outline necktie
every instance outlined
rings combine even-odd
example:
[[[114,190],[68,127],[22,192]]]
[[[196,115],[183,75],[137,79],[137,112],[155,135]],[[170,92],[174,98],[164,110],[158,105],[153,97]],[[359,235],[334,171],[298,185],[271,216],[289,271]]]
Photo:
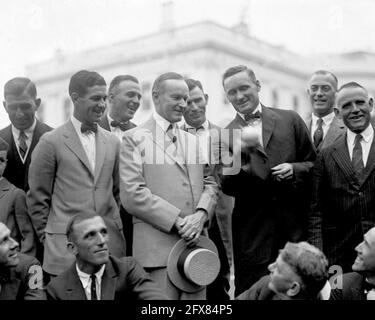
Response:
[[[320,117],[317,121],[317,127],[314,133],[314,144],[317,149],[323,139],[323,127],[322,129],[323,119],[321,118]]]
[[[204,130],[204,127],[202,126],[200,126],[196,128],[192,127],[188,127],[187,130],[188,132],[194,134],[194,135],[199,134],[197,133],[201,130]]]
[[[355,144],[353,149],[352,162],[352,163],[354,170],[358,176],[360,176],[364,168],[364,166],[362,154],[362,147],[360,141],[361,143],[362,138],[363,138],[361,134],[357,134],[355,138]]]
[[[81,131],[82,133],[91,132],[96,133],[98,129],[96,123],[90,124],[88,124],[82,123],[81,127]]]
[[[24,131],[20,131],[19,139],[19,150],[22,158],[24,159],[28,148],[26,143],[27,137]]]
[[[173,133],[172,131],[173,127],[171,123],[168,127],[166,132],[167,134],[170,138],[173,143],[175,143],[177,140],[177,138]]]
[[[97,275],[93,274],[91,276],[91,300],[99,300],[97,299],[96,284],[96,276]]]
[[[116,127],[120,128],[121,131],[125,131],[127,130],[129,126],[129,122],[127,121],[128,122],[123,122],[115,121],[115,120],[111,122],[111,126],[116,128]]]
[[[256,121],[257,120],[261,120],[261,114],[258,110],[257,112],[249,114],[245,114],[244,117],[246,122],[250,122],[251,123]]]

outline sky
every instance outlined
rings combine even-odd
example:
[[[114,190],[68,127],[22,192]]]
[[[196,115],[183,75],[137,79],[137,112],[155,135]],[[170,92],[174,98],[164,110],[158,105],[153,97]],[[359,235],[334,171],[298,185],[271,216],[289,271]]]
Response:
[[[59,49],[62,53],[70,54],[92,48],[108,45],[159,31],[161,20],[161,6],[167,0],[0,0],[0,90],[2,91],[6,81],[15,76],[25,76],[25,66],[51,58]],[[375,1],[371,0],[201,0],[173,0],[173,18],[175,26],[181,26],[204,20],[214,21],[228,27],[235,26],[242,18],[249,26],[251,35],[269,43],[283,46],[290,50],[301,54],[312,55],[327,53],[336,53],[361,50],[375,52],[375,20],[372,16],[375,11]],[[9,123],[5,110],[0,107],[0,128]]]

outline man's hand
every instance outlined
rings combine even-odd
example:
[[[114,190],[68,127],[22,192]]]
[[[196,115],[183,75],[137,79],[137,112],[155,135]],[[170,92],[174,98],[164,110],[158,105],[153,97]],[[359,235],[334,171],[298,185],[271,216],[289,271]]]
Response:
[[[294,173],[292,164],[288,163],[283,163],[271,168],[272,174],[276,179],[278,181],[280,181],[292,178]]]
[[[186,241],[188,246],[191,247],[197,244],[200,235],[203,229],[204,225],[208,218],[206,211],[199,209],[193,214],[185,217],[181,220],[183,220],[180,224],[179,235]]]

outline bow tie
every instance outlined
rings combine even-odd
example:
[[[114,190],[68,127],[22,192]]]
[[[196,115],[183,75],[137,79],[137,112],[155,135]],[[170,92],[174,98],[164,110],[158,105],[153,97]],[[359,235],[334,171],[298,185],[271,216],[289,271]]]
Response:
[[[115,128],[118,127],[119,127],[121,131],[125,131],[129,128],[128,127],[129,122],[128,121],[124,122],[124,121],[121,122],[113,120],[111,123],[111,126]]]
[[[367,293],[368,292],[372,290],[375,289],[375,285],[370,283],[366,281],[364,283],[364,289]]]
[[[261,117],[261,114],[258,110],[257,112],[249,114],[245,114],[244,117],[246,122],[251,121],[257,120],[259,119],[260,121]]]
[[[194,127],[188,127],[187,130],[188,132],[197,133],[201,130],[204,130],[204,127],[202,126],[200,126],[196,128]]]
[[[82,123],[81,128],[81,132],[83,133],[90,132],[97,133],[98,127],[97,129],[97,125],[96,123],[90,124],[86,124]]]

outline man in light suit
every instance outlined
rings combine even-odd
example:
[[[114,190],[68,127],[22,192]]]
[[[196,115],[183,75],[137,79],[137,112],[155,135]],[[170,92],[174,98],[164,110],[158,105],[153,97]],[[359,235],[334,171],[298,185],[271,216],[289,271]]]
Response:
[[[140,85],[138,79],[130,75],[118,75],[111,82],[108,91],[108,97],[107,102],[108,110],[105,116],[103,116],[99,124],[103,128],[115,134],[121,142],[125,131],[137,127],[131,120],[138,109],[140,105],[140,101],[142,96]],[[126,254],[131,257],[132,253],[132,246],[133,230],[132,217],[121,205],[120,209],[120,213],[123,225],[123,231],[126,242]]]
[[[231,216],[235,199],[226,195],[219,191],[217,204],[213,218],[210,227],[208,231],[210,239],[214,242],[217,247],[221,264],[220,268],[220,272],[216,280],[207,287],[207,300],[229,300],[230,298],[228,293],[230,288],[230,263],[232,256]],[[184,130],[197,136],[199,143],[211,166],[218,164],[218,159],[212,158],[219,154],[220,150],[216,152],[212,149],[220,147],[220,134],[222,129],[206,119],[206,108],[208,101],[208,96],[203,90],[202,82],[192,79],[185,79],[189,89],[189,97],[187,101],[187,107],[183,114],[185,122],[181,127]]]
[[[66,123],[49,133],[43,136],[33,154],[29,174],[30,189],[27,200],[32,221],[40,241],[44,243],[44,260],[43,267],[46,272],[53,275],[58,275],[71,265],[75,257],[67,251],[65,230],[70,217],[74,214],[83,210],[92,214],[97,214],[103,217],[106,221],[111,238],[109,244],[110,253],[118,257],[125,255],[125,242],[122,233],[122,225],[119,213],[119,206],[118,167],[120,143],[117,138],[97,125],[105,110],[106,86],[104,78],[97,73],[83,70],[73,75],[70,80],[69,93],[74,105],[74,114]]]
[[[340,135],[345,133],[345,126],[340,118],[335,116],[334,110],[335,96],[338,84],[337,77],[331,72],[323,70],[315,71],[309,82],[309,88],[306,90],[309,96],[312,109],[312,115],[307,121],[307,126],[310,131],[311,137],[317,152],[333,143]]]
[[[35,118],[35,114],[41,103],[41,99],[37,98],[36,86],[29,78],[17,77],[8,81],[4,87],[4,100],[3,104],[6,111],[12,124],[0,131],[0,137],[6,141],[9,145],[7,157],[8,159],[8,164],[3,176],[18,188],[27,192],[29,188],[28,183],[28,172],[32,153],[40,138],[44,133],[53,129]]]
[[[362,240],[363,236],[375,223],[375,200],[374,196],[375,180],[375,162],[374,129],[370,122],[373,101],[369,96],[367,90],[357,83],[352,82],[344,85],[338,90],[336,97],[337,110],[335,107],[336,115],[342,119],[347,128],[346,133],[338,138],[335,143],[321,151],[314,166],[313,175],[313,189],[310,215],[309,220],[309,241],[323,251],[327,257],[331,265],[339,265],[344,272],[349,272],[355,257],[354,247]]]
[[[123,139],[120,158],[120,195],[122,203],[126,210],[134,216],[133,255],[171,299],[205,299],[205,289],[192,293],[183,292],[174,285],[168,277],[166,268],[169,253],[178,240],[184,239],[188,245],[195,245],[199,240],[199,236],[208,222],[212,217],[216,203],[217,185],[213,176],[203,163],[202,158],[196,151],[196,137],[178,128],[177,123],[181,120],[189,95],[188,87],[183,77],[176,73],[171,72],[163,74],[156,79],[152,88],[152,96],[156,112],[146,122],[135,128],[126,132]]]
[[[154,281],[152,281],[148,275],[134,258],[130,257],[124,257],[120,259],[110,255],[108,251],[108,242],[110,237],[105,223],[102,217],[96,215],[92,216],[83,213],[79,213],[73,217],[68,223],[66,232],[68,240],[67,247],[69,251],[76,257],[76,261],[64,272],[49,283],[47,287],[47,296],[49,300],[115,300],[128,303],[134,300],[165,300],[166,298]]]
[[[233,134],[238,130],[250,133],[251,143],[244,141],[242,150],[240,154],[242,166],[238,174],[222,174],[222,189],[224,193],[235,197],[235,204],[232,216],[233,249],[234,257],[236,296],[249,287],[268,271],[267,267],[277,256],[278,250],[282,248],[287,241],[296,242],[303,240],[305,236],[307,224],[307,207],[305,203],[308,197],[310,173],[316,155],[305,124],[298,114],[292,111],[266,107],[259,102],[260,81],[256,79],[254,72],[246,66],[235,66],[227,70],[223,76],[223,84],[226,96],[237,112],[235,119],[227,127],[233,137],[229,139],[229,148],[237,154],[234,147],[238,142]]]

